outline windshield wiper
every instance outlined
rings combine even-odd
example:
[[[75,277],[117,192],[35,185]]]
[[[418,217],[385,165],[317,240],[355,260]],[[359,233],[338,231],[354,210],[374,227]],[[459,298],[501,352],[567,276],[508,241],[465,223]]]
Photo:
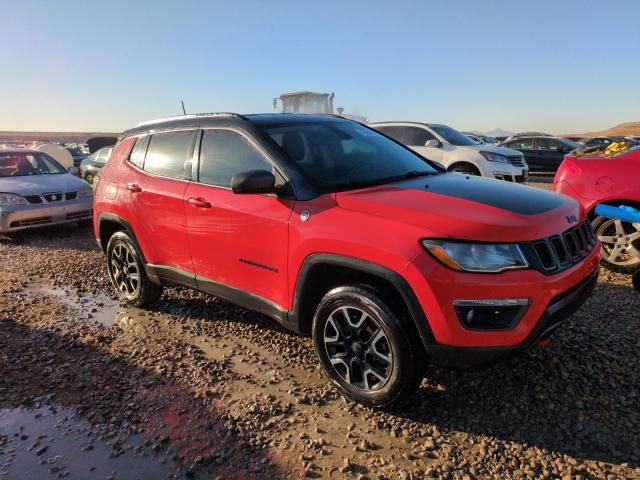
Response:
[[[358,180],[350,181],[337,187],[340,188],[345,187],[350,188],[361,188],[394,182],[411,178],[435,175],[442,173],[438,171],[410,171],[400,175],[392,176],[369,180]]]

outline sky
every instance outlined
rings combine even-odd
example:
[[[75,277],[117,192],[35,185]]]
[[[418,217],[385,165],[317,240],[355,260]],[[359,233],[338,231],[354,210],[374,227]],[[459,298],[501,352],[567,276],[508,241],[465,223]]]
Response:
[[[0,130],[55,131],[122,131],[144,120],[181,113],[180,100],[184,100],[188,112],[232,111],[242,113],[273,112],[273,98],[290,91],[335,92],[335,104],[372,121],[409,120],[446,123],[458,129],[489,130],[499,127],[513,131],[542,130],[554,133],[585,132],[640,119],[640,2],[635,0],[590,1],[412,0],[321,0],[140,1],[1,0],[3,22],[0,31]]]

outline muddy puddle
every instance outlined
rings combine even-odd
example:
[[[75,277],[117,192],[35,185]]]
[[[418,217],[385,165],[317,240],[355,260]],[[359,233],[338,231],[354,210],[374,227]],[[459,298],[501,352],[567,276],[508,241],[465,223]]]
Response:
[[[83,478],[148,479],[171,478],[173,467],[159,456],[151,455],[141,435],[133,435],[126,438],[118,438],[118,449],[114,450],[115,439],[100,439],[100,432],[92,427],[90,423],[75,414],[71,409],[55,406],[44,406],[39,408],[29,409],[0,409],[0,479],[27,480],[54,478]]]

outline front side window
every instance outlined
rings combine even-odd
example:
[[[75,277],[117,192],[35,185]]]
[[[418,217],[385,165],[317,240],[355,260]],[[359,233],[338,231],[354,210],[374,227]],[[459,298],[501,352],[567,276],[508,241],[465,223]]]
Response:
[[[452,145],[457,146],[469,146],[476,145],[476,142],[475,142],[460,132],[452,128],[445,125],[430,125],[431,129],[435,131],[439,135]]]
[[[405,140],[405,144],[409,146],[425,146],[426,141],[435,139],[435,137],[428,131],[422,128],[416,127],[406,127]]]
[[[318,187],[329,191],[340,189],[356,188],[370,184],[387,183],[416,175],[439,173],[437,168],[416,154],[375,131],[353,122],[342,122],[294,123],[267,125],[263,127],[267,134],[296,166]]]
[[[67,173],[67,170],[50,156],[43,153],[17,152],[10,152],[8,153],[0,153],[0,177],[12,177],[48,174],[58,174]]]
[[[193,149],[194,131],[179,131],[155,134],[151,136],[144,161],[144,170],[150,173],[177,179],[185,179],[186,164],[191,157]]]
[[[521,150],[528,150],[533,149],[533,140],[530,138],[522,138],[520,139],[514,140],[505,144],[506,147]]]
[[[399,142],[402,143],[404,142],[405,131],[405,127],[399,126],[382,126],[380,127],[373,127],[377,130]]]
[[[534,143],[534,147],[536,150],[553,151],[557,151],[561,144],[557,140],[548,138],[537,138]]]
[[[202,183],[219,186],[229,187],[233,176],[237,174],[251,170],[263,170],[272,171],[272,165],[240,134],[229,130],[205,130],[203,134],[200,155],[198,180]]]

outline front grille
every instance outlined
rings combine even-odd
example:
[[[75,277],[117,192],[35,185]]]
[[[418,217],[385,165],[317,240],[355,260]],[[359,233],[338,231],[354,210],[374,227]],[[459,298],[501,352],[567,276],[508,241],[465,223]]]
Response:
[[[29,203],[34,204],[39,204],[43,203],[42,198],[38,195],[30,195],[24,197]]]
[[[46,224],[52,222],[52,217],[40,217],[23,220],[11,222],[10,227],[11,228],[30,226]]]
[[[62,201],[64,198],[64,194],[55,192],[57,193],[44,193],[43,196],[47,202],[53,202]]]
[[[524,167],[526,164],[523,156],[507,156],[507,158],[512,165],[517,166]]]
[[[579,225],[556,235],[522,245],[524,252],[532,266],[543,273],[548,274],[557,273],[578,263],[592,251],[598,241],[589,221],[586,221]]]
[[[92,218],[93,213],[92,210],[84,210],[86,211],[82,211],[70,213],[69,212],[66,216],[66,220],[76,220],[87,219]]]
[[[77,192],[67,192],[65,195],[65,200],[71,200],[76,199],[77,195]]]

